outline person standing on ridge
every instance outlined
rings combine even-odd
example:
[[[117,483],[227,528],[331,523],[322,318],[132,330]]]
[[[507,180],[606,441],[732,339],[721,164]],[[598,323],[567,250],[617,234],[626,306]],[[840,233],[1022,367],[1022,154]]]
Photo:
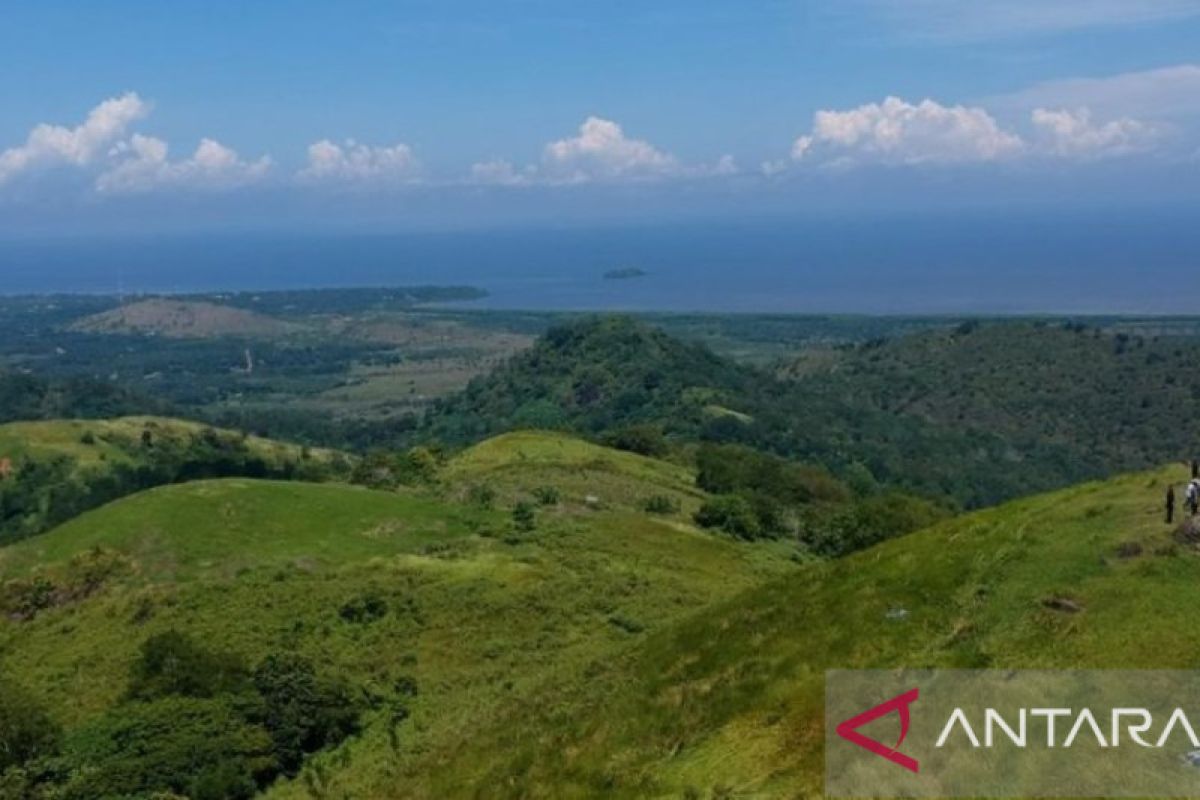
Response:
[[[1185,497],[1185,506],[1189,509],[1190,515],[1194,517],[1197,513],[1197,509],[1200,504],[1200,479],[1192,479],[1188,484]]]
[[[1173,522],[1175,506],[1175,494],[1173,485],[1168,485],[1166,493],[1165,505],[1166,519],[1166,524],[1171,525]]]

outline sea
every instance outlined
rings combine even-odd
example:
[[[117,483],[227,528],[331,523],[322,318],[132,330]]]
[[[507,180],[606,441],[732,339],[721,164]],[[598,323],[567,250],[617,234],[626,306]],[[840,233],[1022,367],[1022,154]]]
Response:
[[[478,286],[489,295],[465,306],[496,309],[902,314],[1200,314],[1200,226],[1187,219],[1151,214],[1107,218],[974,215],[947,219],[891,217],[786,220],[420,233],[218,233],[147,236],[12,237],[0,240],[0,294],[91,293],[181,293],[339,287],[389,287],[424,284]],[[637,269],[644,275],[623,279],[604,278],[607,271]]]

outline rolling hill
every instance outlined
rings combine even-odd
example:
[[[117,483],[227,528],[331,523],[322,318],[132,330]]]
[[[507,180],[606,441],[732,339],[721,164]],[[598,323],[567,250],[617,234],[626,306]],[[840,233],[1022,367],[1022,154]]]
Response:
[[[349,683],[361,711],[361,733],[311,758],[296,779],[277,782],[267,796],[311,797],[314,786],[334,793],[350,773],[399,789],[427,770],[427,757],[456,747],[466,731],[503,719],[513,704],[540,702],[541,686],[585,682],[650,634],[796,566],[779,543],[748,544],[698,531],[683,521],[631,512],[615,502],[595,507],[569,500],[539,509],[533,530],[515,526],[507,500],[486,504],[455,501],[457,481],[474,482],[529,451],[565,451],[560,477],[566,499],[580,467],[602,460],[611,485],[639,485],[648,477],[685,491],[678,468],[554,437],[483,444],[450,466],[451,482],[433,491],[378,492],[344,485],[229,479],[159,487],[93,510],[46,534],[0,550],[0,670],[66,728],[65,759],[85,769],[94,733],[149,708],[126,698],[126,689],[146,641],[176,632],[253,664],[282,651],[299,654]],[[533,478],[553,481],[553,459],[544,457]]]
[[[692,469],[668,462],[610,448],[565,435],[539,431],[521,431],[493,437],[458,454],[442,469],[441,478],[448,486],[461,488],[486,484],[510,501],[529,496],[539,487],[552,486],[561,494],[561,504],[570,507],[622,508],[628,511],[640,511],[649,497],[657,495],[673,498],[688,519],[706,494],[696,487],[696,476]]]
[[[508,707],[509,715],[491,728],[476,729],[459,747],[429,757],[430,770],[402,790],[405,796],[580,797],[814,797],[822,792],[823,671],[833,668],[944,667],[1045,668],[1196,668],[1200,633],[1191,622],[1200,561],[1195,543],[1162,524],[1159,501],[1168,481],[1186,478],[1186,469],[1178,466],[1079,486],[972,514],[828,564],[816,565],[752,589],[647,637],[641,644],[584,681],[542,685],[540,703]],[[386,784],[351,778],[345,785],[382,793]]]
[[[699,532],[680,518],[658,518],[628,510],[619,493],[600,507],[575,501],[581,469],[609,474],[612,484],[686,491],[686,475],[673,466],[559,437],[527,433],[484,443],[447,464],[443,486],[428,491],[378,492],[346,486],[231,479],[161,487],[112,503],[34,539],[0,550],[0,675],[10,676],[66,730],[66,763],[86,766],[88,738],[147,707],[125,695],[143,646],[155,637],[176,632],[252,663],[286,649],[350,683],[361,709],[358,733],[309,757],[294,779],[277,779],[265,795],[275,798],[339,797],[793,797],[820,794],[823,672],[832,667],[1195,667],[1200,635],[1191,621],[1200,555],[1191,539],[1161,524],[1160,501],[1166,485],[1187,475],[1179,466],[1090,483],[968,515],[835,561],[796,565],[776,542],[750,544]],[[563,502],[540,509],[532,531],[515,527],[509,504],[531,483],[559,482]],[[461,500],[459,488],[494,481],[501,499],[487,505]]]
[[[149,487],[203,477],[234,476],[321,479],[348,468],[349,459],[332,451],[300,447],[180,420],[157,417],[127,417],[108,420],[64,420],[0,424],[0,544],[35,535],[90,508]]]
[[[151,298],[127,304],[82,319],[69,326],[72,331],[88,333],[134,334],[180,338],[207,338],[225,336],[262,338],[279,337],[300,332],[303,328],[297,324],[245,309],[197,300]]]

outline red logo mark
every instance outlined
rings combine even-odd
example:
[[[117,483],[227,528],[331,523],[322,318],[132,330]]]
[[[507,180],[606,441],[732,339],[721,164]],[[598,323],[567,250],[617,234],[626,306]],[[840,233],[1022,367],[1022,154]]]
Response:
[[[837,726],[836,733],[841,737],[914,773],[919,773],[918,761],[897,751],[909,731],[910,721],[910,705],[918,699],[919,689],[914,688],[865,712],[843,722]],[[895,747],[889,747],[860,733],[857,729],[892,712],[896,711],[900,717],[901,733]]]

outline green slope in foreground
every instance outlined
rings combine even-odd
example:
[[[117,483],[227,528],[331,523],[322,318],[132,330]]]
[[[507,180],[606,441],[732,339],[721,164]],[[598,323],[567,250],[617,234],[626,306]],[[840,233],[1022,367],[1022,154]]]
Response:
[[[432,495],[378,493],[344,486],[228,480],[165,487],[119,501],[0,553],[0,578],[57,577],[71,557],[99,546],[119,556],[121,566],[94,592],[21,619],[0,620],[0,672],[16,677],[70,729],[86,723],[118,701],[140,642],[173,628],[253,660],[274,649],[305,654],[378,700],[359,736],[313,758],[298,779],[276,783],[266,794],[272,798],[629,797],[796,797],[820,794],[823,672],[831,667],[1195,667],[1200,660],[1200,626],[1195,625],[1200,556],[1161,522],[1160,501],[1167,481],[1184,477],[1177,467],[1086,485],[976,513],[831,563],[795,566],[769,546],[748,546],[698,532],[678,518],[655,520],[613,503],[599,509],[575,507],[568,487],[561,507],[541,510],[537,531],[517,533],[503,507],[485,510]],[[596,458],[587,447],[526,434],[465,455],[448,469],[467,482],[502,473],[519,490],[524,462],[532,482],[551,478],[550,461],[536,456],[562,446],[564,482]],[[601,454],[611,474],[673,482],[673,469]],[[347,622],[338,611],[367,592],[385,600],[388,613],[372,623]],[[386,712],[390,695],[409,677],[421,687],[410,718],[397,724]]]
[[[1175,467],[1081,486],[973,514],[756,588],[650,637],[580,689],[568,684],[535,707],[519,708],[497,728],[475,731],[464,745],[421,779],[417,792],[405,787],[401,794],[432,797],[444,794],[526,797],[804,797],[821,793],[823,672],[830,668],[946,667],[1135,668],[1193,668],[1200,664],[1200,627],[1194,623],[1200,580],[1200,555],[1162,522],[1160,504],[1167,481],[1185,478],[1185,470]]]
[[[566,487],[561,507],[539,509],[536,531],[516,531],[505,504],[489,510],[445,498],[456,493],[386,493],[339,485],[228,479],[159,487],[93,510],[43,535],[0,550],[0,578],[8,597],[40,577],[59,587],[71,580],[73,561],[104,556],[103,580],[87,591],[54,593],[55,601],[31,614],[0,613],[0,673],[16,680],[68,728],[68,735],[119,703],[140,644],[154,634],[176,629],[253,663],[272,651],[296,651],[349,682],[371,700],[360,736],[315,757],[298,779],[273,786],[271,796],[310,797],[316,783],[338,798],[343,783],[352,796],[403,796],[420,790],[421,777],[479,727],[494,729],[518,707],[538,705],[548,698],[547,687],[583,686],[650,634],[777,575],[797,569],[777,544],[747,545],[697,531],[678,518],[657,520],[613,506],[576,508]],[[467,481],[488,473],[505,458],[494,448],[467,455],[454,468]],[[378,620],[348,621],[340,610],[368,596],[383,600],[387,611]],[[608,476],[649,464],[564,443],[569,452],[604,456]],[[415,680],[420,695],[402,698],[413,716],[395,725],[388,703]],[[554,471],[543,461],[529,480],[552,481]],[[579,473],[569,463],[561,474],[565,488]],[[679,479],[674,467],[655,467]]]

